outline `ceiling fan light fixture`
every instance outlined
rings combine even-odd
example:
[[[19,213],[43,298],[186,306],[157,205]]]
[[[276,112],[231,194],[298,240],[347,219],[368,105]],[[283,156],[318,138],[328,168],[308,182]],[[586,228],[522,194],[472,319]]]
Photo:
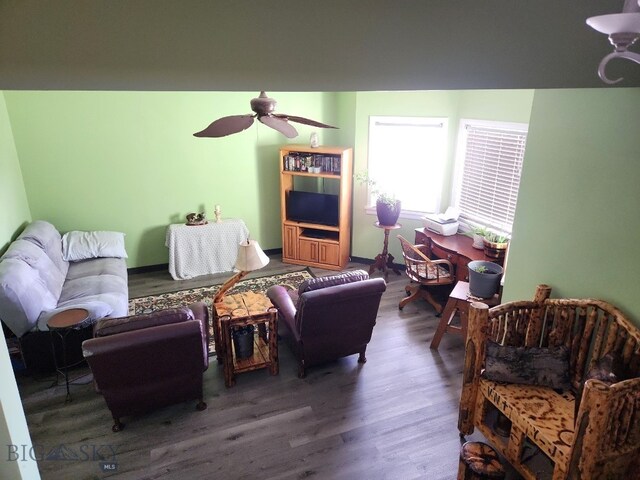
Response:
[[[602,81],[608,84],[615,84],[624,79],[622,78],[611,80],[606,75],[605,68],[609,61],[615,58],[623,58],[634,62],[640,64],[640,53],[632,52],[628,50],[640,37],[640,0],[626,0],[622,12],[591,17],[586,20],[587,24],[598,32],[608,35],[610,43],[614,46],[614,51],[605,56],[600,63],[598,69],[598,74]]]
[[[336,127],[303,117],[291,115],[274,113],[276,104],[276,100],[267,96],[265,92],[261,91],[258,97],[251,100],[250,105],[254,114],[226,116],[214,121],[207,128],[193,134],[195,137],[206,137],[217,138],[226,136],[243,131],[251,126],[254,122],[255,117],[260,122],[269,127],[274,129],[289,138],[293,138],[297,136],[299,132],[288,122],[294,122],[322,128],[327,128],[336,129]]]

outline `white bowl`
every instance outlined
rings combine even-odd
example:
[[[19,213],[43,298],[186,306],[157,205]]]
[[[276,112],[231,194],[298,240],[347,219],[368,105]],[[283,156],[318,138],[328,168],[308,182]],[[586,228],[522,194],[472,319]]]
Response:
[[[591,17],[586,20],[587,24],[599,32],[609,35],[614,33],[631,32],[640,32],[640,13],[617,13]]]

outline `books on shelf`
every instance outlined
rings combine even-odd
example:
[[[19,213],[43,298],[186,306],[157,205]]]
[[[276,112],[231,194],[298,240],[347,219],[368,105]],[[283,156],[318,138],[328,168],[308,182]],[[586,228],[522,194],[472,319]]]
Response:
[[[329,155],[291,152],[283,157],[283,170],[288,171],[295,171],[311,173],[327,173],[340,175],[341,167],[341,157],[338,155]]]

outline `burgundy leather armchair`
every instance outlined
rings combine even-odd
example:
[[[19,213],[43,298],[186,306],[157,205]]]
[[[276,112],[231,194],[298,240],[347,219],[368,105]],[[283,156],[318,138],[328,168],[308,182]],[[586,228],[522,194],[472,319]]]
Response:
[[[308,367],[320,364],[357,353],[359,354],[358,362],[362,363],[366,362],[365,351],[375,325],[381,296],[386,289],[386,282],[382,278],[368,279],[368,274],[363,271],[355,271],[327,277],[320,277],[303,283],[297,292],[284,286],[272,286],[265,292],[279,312],[280,333],[290,344],[298,360],[298,377],[303,378]]]
[[[103,395],[114,420],[113,431],[117,432],[125,426],[119,421],[122,416],[136,415],[165,406],[194,399],[198,399],[197,410],[203,410],[207,407],[203,400],[203,372],[208,368],[209,316],[205,303],[196,303],[188,307],[172,308],[144,315],[100,320],[94,326],[94,338],[82,342],[83,353],[93,373],[96,390]]]

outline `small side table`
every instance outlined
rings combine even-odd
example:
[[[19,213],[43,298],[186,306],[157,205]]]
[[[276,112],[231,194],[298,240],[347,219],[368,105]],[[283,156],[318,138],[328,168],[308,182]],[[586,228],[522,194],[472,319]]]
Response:
[[[400,276],[400,271],[395,266],[393,262],[394,258],[388,251],[388,239],[390,230],[395,230],[401,228],[401,224],[396,224],[392,226],[381,225],[378,221],[373,225],[380,229],[384,229],[384,240],[382,252],[376,256],[374,262],[369,269],[369,276],[377,269],[383,272],[385,280],[388,278],[388,270],[390,269]]]
[[[497,294],[490,298],[478,300],[474,298],[469,298],[469,282],[458,281],[450,295],[444,309],[438,326],[429,348],[438,349],[440,341],[445,333],[456,333],[461,335],[466,343],[468,319],[469,304],[474,301],[480,301],[491,307],[499,304],[501,300],[500,294]],[[452,325],[452,321],[457,313],[460,318],[460,326]]]
[[[89,317],[89,313],[86,309],[74,308],[59,312],[51,317],[47,323],[49,329],[52,335],[56,334],[61,338],[62,352],[62,367],[58,364],[54,341],[52,340],[52,349],[56,371],[56,385],[58,372],[63,373],[65,379],[66,389],[66,394],[65,403],[71,401],[71,397],[69,388],[68,365],[66,350],[66,338],[70,331],[82,327],[84,323]]]
[[[265,294],[253,292],[244,293],[225,296],[222,301],[213,305],[214,319],[213,325],[216,351],[219,363],[221,360],[224,367],[225,387],[232,387],[235,383],[235,374],[263,368],[267,368],[272,376],[279,374],[277,334],[277,311]],[[257,333],[254,337],[254,352],[252,356],[247,358],[236,358],[232,339],[232,331],[236,328],[254,324],[257,328]]]

